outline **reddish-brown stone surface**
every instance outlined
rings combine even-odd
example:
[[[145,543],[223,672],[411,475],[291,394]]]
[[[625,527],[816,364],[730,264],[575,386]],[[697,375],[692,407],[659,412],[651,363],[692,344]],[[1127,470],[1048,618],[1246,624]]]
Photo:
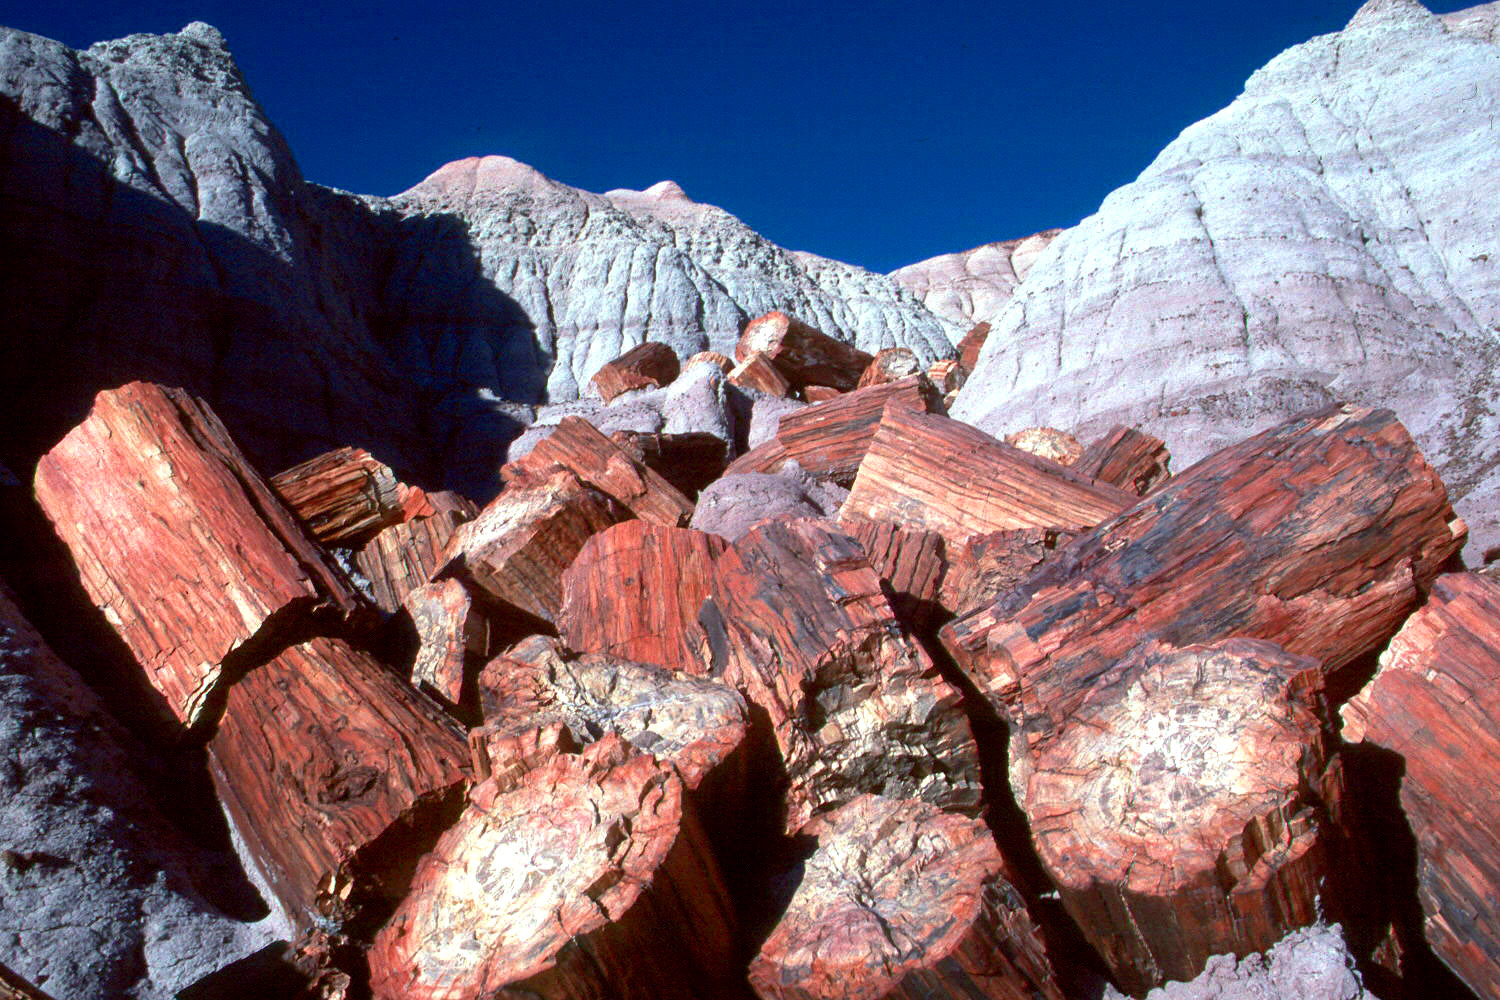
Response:
[[[866,795],[814,820],[803,832],[818,840],[787,910],[749,968],[751,986],[762,1000],[881,1000],[886,997],[939,1000],[1063,1000],[1037,928],[1019,896],[1003,875],[1003,862],[983,822],[941,811],[928,803]]]
[[[725,470],[725,476],[749,473],[773,473],[779,471],[788,458],[787,452],[776,437],[772,437],[736,458]]]
[[[860,376],[855,388],[891,383],[923,372],[923,367],[914,352],[904,347],[890,347],[878,351],[869,365]]]
[[[774,397],[785,397],[790,395],[792,387],[787,379],[766,354],[757,351],[745,356],[728,375],[728,382],[741,388],[752,389]]]
[[[406,596],[414,589],[427,583],[443,562],[443,555],[449,540],[460,524],[472,519],[479,509],[473,503],[451,492],[420,493],[410,498],[419,502],[407,504],[409,519],[382,530],[354,555],[355,566],[369,582],[374,601],[385,611],[394,612],[401,608]]]
[[[1439,957],[1480,997],[1500,997],[1500,913],[1494,902],[1500,895],[1500,581],[1472,574],[1449,574],[1437,578],[1427,604],[1408,620],[1384,652],[1372,683],[1343,708],[1345,740],[1370,742],[1400,753],[1405,761],[1399,797],[1418,847],[1418,881],[1427,941]]]
[[[940,598],[949,565],[944,539],[937,533],[884,522],[859,520],[843,526],[844,530],[861,545],[874,571],[889,585],[893,609],[899,619],[913,634],[921,635],[940,624],[943,613]]]
[[[600,368],[590,380],[606,404],[625,391],[669,385],[680,374],[680,363],[674,351],[664,343],[648,341],[633,348]]]
[[[1016,589],[1074,537],[1072,533],[1030,528],[1005,530],[970,537],[960,545],[948,545],[945,550],[947,565],[937,600],[944,610],[953,615],[962,615],[1000,599]]]
[[[411,671],[412,683],[425,688],[449,706],[459,707],[464,700],[464,685],[467,665],[477,659],[481,660],[489,652],[490,632],[488,619],[474,604],[471,596],[458,580],[450,579],[417,587],[402,602],[416,630],[419,646]]]
[[[854,389],[859,378],[874,358],[850,345],[826,335],[812,327],[781,312],[772,312],[751,321],[742,332],[735,349],[735,358],[742,362],[755,353],[764,353],[795,390],[810,385],[823,385],[842,390]]]
[[[319,455],[271,477],[270,485],[316,540],[326,545],[348,547],[361,545],[382,528],[406,519],[403,503],[403,491],[392,470],[363,449],[344,447]]]
[[[1116,425],[1106,434],[1089,445],[1074,466],[1075,470],[1098,481],[1108,483],[1142,496],[1147,495],[1169,478],[1170,456],[1162,440],[1132,428]]]
[[[802,393],[803,400],[811,404],[827,402],[842,395],[844,391],[828,386],[810,385],[803,388]]]
[[[978,357],[987,339],[992,326],[987,322],[979,322],[974,325],[961,340],[957,347],[957,359],[959,364],[966,373],[972,373],[977,365]]]
[[[706,363],[714,365],[727,376],[735,366],[734,360],[721,353],[714,351],[703,351],[694,355],[681,365],[684,371],[695,364]]]
[[[462,793],[469,753],[462,734],[443,712],[377,662],[337,639],[318,639],[293,647],[230,687],[224,713],[208,750],[215,787],[248,853],[289,918],[304,931],[326,919],[339,924],[378,914],[402,898],[414,862]]]
[[[845,485],[852,482],[881,422],[884,411],[889,406],[925,413],[944,413],[942,402],[926,375],[918,374],[897,381],[872,385],[784,415],[779,424],[776,439],[786,459],[794,460],[812,476],[832,479]],[[776,471],[768,468],[747,468],[735,462],[736,471]]]
[[[247,461],[207,405],[181,391],[138,382],[98,394],[88,417],[39,461],[35,478],[36,499],[72,555],[84,588],[133,654],[175,718],[186,725],[197,724],[235,673],[320,613],[343,618],[362,606],[343,574],[313,542]]]

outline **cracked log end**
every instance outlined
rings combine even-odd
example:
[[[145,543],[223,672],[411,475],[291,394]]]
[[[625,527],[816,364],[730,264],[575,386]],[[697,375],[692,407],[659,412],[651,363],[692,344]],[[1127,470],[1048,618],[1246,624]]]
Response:
[[[362,448],[344,447],[317,456],[271,477],[270,485],[317,541],[329,546],[350,547],[361,545],[378,531],[404,519],[403,489],[392,470]]]
[[[771,312],[747,323],[735,348],[735,359],[743,362],[756,353],[764,353],[795,390],[810,385],[822,385],[845,391],[855,388],[860,376],[873,360],[872,356],[780,312]]]
[[[1072,434],[1050,427],[1040,426],[1025,429],[1005,436],[1004,442],[1025,452],[1057,463],[1063,466],[1076,466],[1084,452],[1083,446]]]
[[[926,375],[920,373],[893,382],[877,384],[832,398],[784,415],[779,422],[775,440],[781,447],[781,461],[794,460],[810,475],[819,478],[830,478],[846,487],[853,481],[877,431],[887,406],[906,408],[915,412],[944,414],[942,401]],[[774,471],[750,469],[736,461],[734,468],[740,471]]]
[[[647,341],[629,350],[601,367],[590,380],[606,404],[626,391],[667,386],[680,375],[680,362],[672,348],[661,342]]]
[[[442,562],[445,548],[458,526],[476,516],[478,507],[451,491],[420,494],[418,503],[409,505],[410,517],[377,533],[355,556],[355,565],[369,582],[375,602],[385,611],[394,612],[400,609],[407,595],[429,581]]]
[[[881,349],[860,376],[855,388],[891,383],[922,372],[923,368],[915,353],[908,348],[898,346]]]
[[[1098,481],[1108,483],[1141,496],[1148,495],[1170,478],[1170,456],[1162,440],[1132,428],[1116,425],[1110,431],[1087,447],[1074,466],[1075,470]]]
[[[743,389],[751,389],[775,397],[786,397],[791,394],[792,388],[785,376],[775,366],[768,355],[762,352],[756,351],[743,358],[728,374],[727,378],[730,384]]]
[[[920,996],[932,1000],[990,998],[997,1000],[1062,1000],[1037,929],[1002,872],[1003,862],[984,823],[941,811],[927,803],[869,795],[816,819],[803,831],[817,838],[817,848],[804,865],[802,879],[783,917],[750,966],[750,983],[762,1000],[875,1000],[886,997]]]

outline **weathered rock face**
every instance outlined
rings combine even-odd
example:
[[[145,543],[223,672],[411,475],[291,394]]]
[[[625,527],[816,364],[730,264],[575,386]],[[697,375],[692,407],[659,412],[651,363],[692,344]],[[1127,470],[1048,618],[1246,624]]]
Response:
[[[943,255],[909,265],[891,272],[890,277],[914,294],[929,310],[967,330],[979,322],[994,322],[1040,255],[1062,230],[1051,229],[1023,238],[992,243],[963,252]]]
[[[960,394],[953,414],[998,435],[1033,424],[1050,424],[1090,438],[1116,422],[1141,426],[1169,442],[1181,467],[1288,414],[1337,398],[1393,408],[1443,475],[1472,531],[1476,552],[1494,543],[1500,531],[1500,418],[1492,403],[1500,312],[1499,205],[1489,194],[1500,166],[1495,110],[1500,94],[1492,10],[1436,18],[1413,0],[1371,0],[1343,31],[1290,49],[1254,75],[1233,105],[1185,130],[1136,181],[1110,194],[1096,214],[1056,238],[1001,313],[975,373]]]

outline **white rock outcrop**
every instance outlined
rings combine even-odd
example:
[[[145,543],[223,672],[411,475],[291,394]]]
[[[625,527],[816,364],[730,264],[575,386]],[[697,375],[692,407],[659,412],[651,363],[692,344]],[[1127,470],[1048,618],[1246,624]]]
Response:
[[[1022,238],[990,243],[964,252],[942,255],[902,267],[890,273],[890,277],[913,293],[932,312],[967,329],[977,322],[996,323],[1003,308],[1038,257],[1063,230],[1050,229]]]

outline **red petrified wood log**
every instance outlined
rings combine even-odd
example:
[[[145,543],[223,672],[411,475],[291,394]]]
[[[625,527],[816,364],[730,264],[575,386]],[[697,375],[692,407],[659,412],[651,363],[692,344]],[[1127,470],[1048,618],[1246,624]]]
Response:
[[[344,447],[322,454],[273,476],[269,482],[279,496],[318,541],[330,546],[351,547],[361,544],[381,529],[404,520],[401,485],[390,468],[360,448]]]
[[[452,492],[417,493],[411,490],[407,507],[408,519],[381,531],[355,555],[356,567],[370,583],[372,594],[378,606],[389,612],[397,611],[412,590],[427,583],[441,564],[446,545],[459,525],[473,518],[479,509],[471,502]]]
[[[927,631],[942,623],[943,610],[940,603],[943,584],[949,569],[944,539],[936,533],[889,523],[860,520],[843,526],[850,536],[860,543],[873,569],[889,585],[893,608],[898,618],[915,635],[930,635]]]
[[[889,347],[877,352],[870,364],[861,375],[856,385],[856,389],[893,382],[924,372],[923,366],[914,353],[907,347]]]
[[[772,312],[751,321],[742,332],[735,349],[735,357],[742,362],[757,352],[764,352],[795,390],[810,385],[822,385],[846,391],[855,388],[860,376],[874,359],[869,354],[826,335],[808,325],[779,312]]]
[[[974,325],[961,340],[957,347],[957,361],[965,373],[972,373],[977,364],[978,357],[987,339],[992,326],[987,322],[979,322]]]
[[[209,746],[210,768],[217,791],[248,852],[288,917],[303,931],[326,919],[342,925],[380,914],[403,897],[414,861],[451,817],[461,795],[469,753],[462,734],[440,710],[376,662],[338,640],[318,639],[295,647],[249,673],[229,690],[224,715]]]
[[[600,368],[590,380],[606,403],[625,391],[669,385],[680,374],[680,363],[675,353],[668,345],[658,342],[644,342]]]
[[[741,388],[752,389],[776,397],[784,397],[790,394],[791,386],[787,379],[764,352],[755,351],[743,358],[740,362],[728,375],[728,382]]]
[[[458,580],[449,579],[415,588],[403,602],[416,630],[419,646],[411,674],[412,683],[427,689],[451,707],[462,705],[467,664],[488,655],[490,636],[489,622],[482,611],[474,608],[471,596]]]
[[[1399,797],[1418,845],[1418,880],[1427,940],[1440,958],[1481,997],[1500,997],[1500,874],[1500,582],[1473,574],[1450,574],[1437,578],[1428,603],[1406,622],[1381,658],[1381,666],[1371,684],[1343,708],[1345,739],[1369,741],[1400,753],[1406,762]]]
[[[819,385],[808,385],[802,389],[802,398],[807,402],[813,404],[826,402],[836,398],[843,394],[843,391],[832,387]]]
[[[508,790],[489,781],[474,788],[467,810],[419,866],[409,896],[376,938],[370,954],[373,993],[383,1000],[474,1000],[493,997],[545,997],[553,1000],[735,997],[732,918],[717,869],[694,822],[684,822],[682,782],[668,769],[611,734],[574,755],[558,754]]]
[[[714,365],[727,376],[735,366],[735,362],[724,354],[714,351],[703,351],[694,355],[681,365],[683,372],[695,364],[705,363]]]
[[[1210,456],[1108,525],[1075,542],[1008,599],[958,619],[943,630],[943,643],[979,688],[1013,714],[1065,716],[1106,666],[1145,640],[1158,639],[1180,646],[1240,635],[1271,640],[1290,652],[1319,659],[1330,674],[1379,647],[1397,630],[1442,566],[1461,546],[1467,531],[1451,510],[1443,484],[1391,412],[1335,406],[1294,420]]]
[[[544,481],[557,468],[566,469],[584,483],[612,497],[636,517],[672,526],[685,525],[692,515],[694,505],[678,490],[581,417],[567,416],[562,419],[553,433],[539,442],[527,455],[503,468],[501,476],[507,485],[534,485]]]
[[[1074,466],[1075,471],[1099,481],[1120,487],[1141,496],[1147,495],[1170,476],[1169,468],[1170,456],[1162,440],[1132,428],[1116,425],[1106,435],[1090,444]]]
[[[609,438],[634,459],[662,477],[689,499],[695,499],[700,491],[723,474],[730,460],[729,446],[726,441],[710,433],[696,432],[669,434],[626,431],[615,431]]]
[[[780,420],[776,437],[786,459],[796,460],[803,469],[813,476],[829,478],[847,485],[852,482],[882,420],[887,405],[923,413],[945,413],[941,399],[925,375],[918,374],[893,382],[873,385],[785,415]]]
[[[146,677],[178,720],[192,726],[240,670],[252,664],[320,612],[346,617],[362,605],[343,575],[313,542],[245,459],[207,405],[179,390],[138,382],[98,394],[88,418],[61,440],[38,464],[35,481],[36,498],[72,554],[83,585],[145,670]]]
[[[0,964],[0,1000],[53,1000],[53,998],[8,968],[4,964]]]
[[[1018,803],[1029,818],[1038,855],[1057,885],[1063,904],[1125,989],[1138,995],[1165,981],[1194,979],[1212,954],[1264,951],[1291,930],[1315,922],[1330,863],[1331,830],[1315,793],[1327,780],[1329,734],[1319,664],[1257,639],[1230,639],[1225,642],[1179,649],[1152,642],[1117,662],[1087,684],[1067,718],[1024,719],[1012,739],[1011,781]]]
[[[1003,873],[1003,862],[984,823],[941,811],[925,802],[863,796],[813,821],[803,832],[817,837],[817,848],[805,864],[802,879],[782,919],[750,966],[750,984],[762,1000],[875,1000],[916,997],[933,1000],[1062,1000],[1037,927]]]
[[[946,547],[947,566],[937,599],[940,606],[949,614],[960,615],[990,604],[1012,592],[1075,537],[1072,533],[1031,528],[1006,530],[972,536],[960,545]]]

